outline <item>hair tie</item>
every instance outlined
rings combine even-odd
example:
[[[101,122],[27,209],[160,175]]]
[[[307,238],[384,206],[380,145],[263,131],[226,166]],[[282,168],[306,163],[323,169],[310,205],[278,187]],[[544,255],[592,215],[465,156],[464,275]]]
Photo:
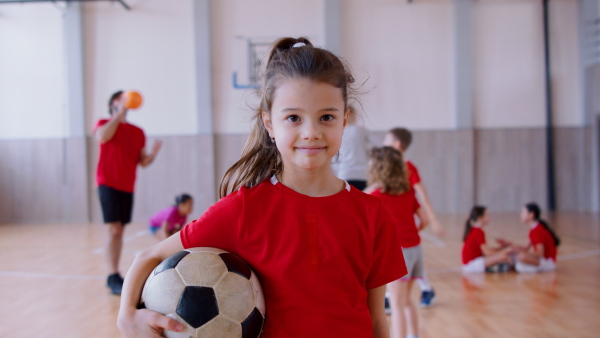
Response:
[[[299,42],[295,43],[292,47],[293,48],[302,47],[307,45],[303,42]]]

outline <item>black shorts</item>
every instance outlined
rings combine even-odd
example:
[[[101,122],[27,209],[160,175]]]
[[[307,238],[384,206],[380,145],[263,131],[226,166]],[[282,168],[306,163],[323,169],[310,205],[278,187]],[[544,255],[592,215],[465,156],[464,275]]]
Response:
[[[98,193],[103,215],[104,223],[109,223],[120,222],[124,225],[130,223],[133,205],[133,193],[125,192],[108,187],[104,185],[100,185],[98,188]]]

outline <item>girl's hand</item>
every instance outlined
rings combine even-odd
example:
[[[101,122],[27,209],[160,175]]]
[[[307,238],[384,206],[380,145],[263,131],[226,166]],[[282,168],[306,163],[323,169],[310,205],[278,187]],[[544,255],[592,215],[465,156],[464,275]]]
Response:
[[[160,338],[165,329],[178,332],[182,331],[186,328],[180,323],[173,319],[153,311],[145,309],[140,309],[128,313],[120,312],[117,322],[117,326],[126,337],[151,337]]]
[[[506,247],[513,245],[511,244],[513,243],[502,238],[496,238],[497,243],[503,248]]]
[[[434,234],[435,235],[439,238],[443,238],[445,235],[445,230],[441,225],[437,219],[432,219],[431,222],[431,229]]]

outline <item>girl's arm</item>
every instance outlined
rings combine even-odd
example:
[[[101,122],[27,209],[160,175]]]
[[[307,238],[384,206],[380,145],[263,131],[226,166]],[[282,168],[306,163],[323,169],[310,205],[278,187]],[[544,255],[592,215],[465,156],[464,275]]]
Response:
[[[420,220],[420,224],[418,225],[418,229],[419,231],[423,230],[427,227],[430,222],[429,218],[427,214],[423,208],[419,208],[416,212],[417,215]]]
[[[432,230],[436,236],[442,237],[445,233],[444,229],[439,222],[431,204],[424,186],[421,182],[414,184],[413,188],[417,194],[421,199],[422,204],[429,218],[432,228]]]
[[[103,144],[111,140],[115,133],[120,123],[125,120],[125,116],[126,110],[122,107],[120,107],[117,112],[114,112],[115,115],[106,123],[96,129],[95,136],[98,142]]]
[[[385,313],[385,292],[386,286],[385,285],[368,290],[368,305],[370,313],[372,320],[372,327],[373,333],[375,338],[389,338],[389,329],[388,324]]]
[[[140,158],[139,162],[142,167],[144,168],[148,166],[153,162],[159,151],[162,145],[162,140],[156,140],[153,145],[152,153],[148,154],[147,155],[145,147],[142,149],[140,153]]]
[[[144,251],[138,255],[129,269],[126,275],[122,291],[120,307],[117,322],[119,329],[124,333],[126,337],[160,337],[164,328],[173,331],[182,331],[184,326],[175,320],[158,313],[145,309],[137,310],[143,287],[148,276],[156,266],[166,258],[175,253],[184,249],[178,232],[176,234]]]
[[[539,263],[541,258],[544,257],[544,252],[545,250],[543,244],[537,244],[537,245],[533,247],[533,252],[529,251],[523,251],[518,254],[518,260],[524,263],[537,266]]]

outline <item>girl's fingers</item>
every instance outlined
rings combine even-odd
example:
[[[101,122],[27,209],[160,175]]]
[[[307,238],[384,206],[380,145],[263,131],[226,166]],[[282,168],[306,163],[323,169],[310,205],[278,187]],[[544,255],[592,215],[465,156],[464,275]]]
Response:
[[[168,317],[160,314],[156,314],[153,319],[154,324],[153,326],[155,327],[177,332],[183,331],[185,327],[180,323],[174,319]]]

